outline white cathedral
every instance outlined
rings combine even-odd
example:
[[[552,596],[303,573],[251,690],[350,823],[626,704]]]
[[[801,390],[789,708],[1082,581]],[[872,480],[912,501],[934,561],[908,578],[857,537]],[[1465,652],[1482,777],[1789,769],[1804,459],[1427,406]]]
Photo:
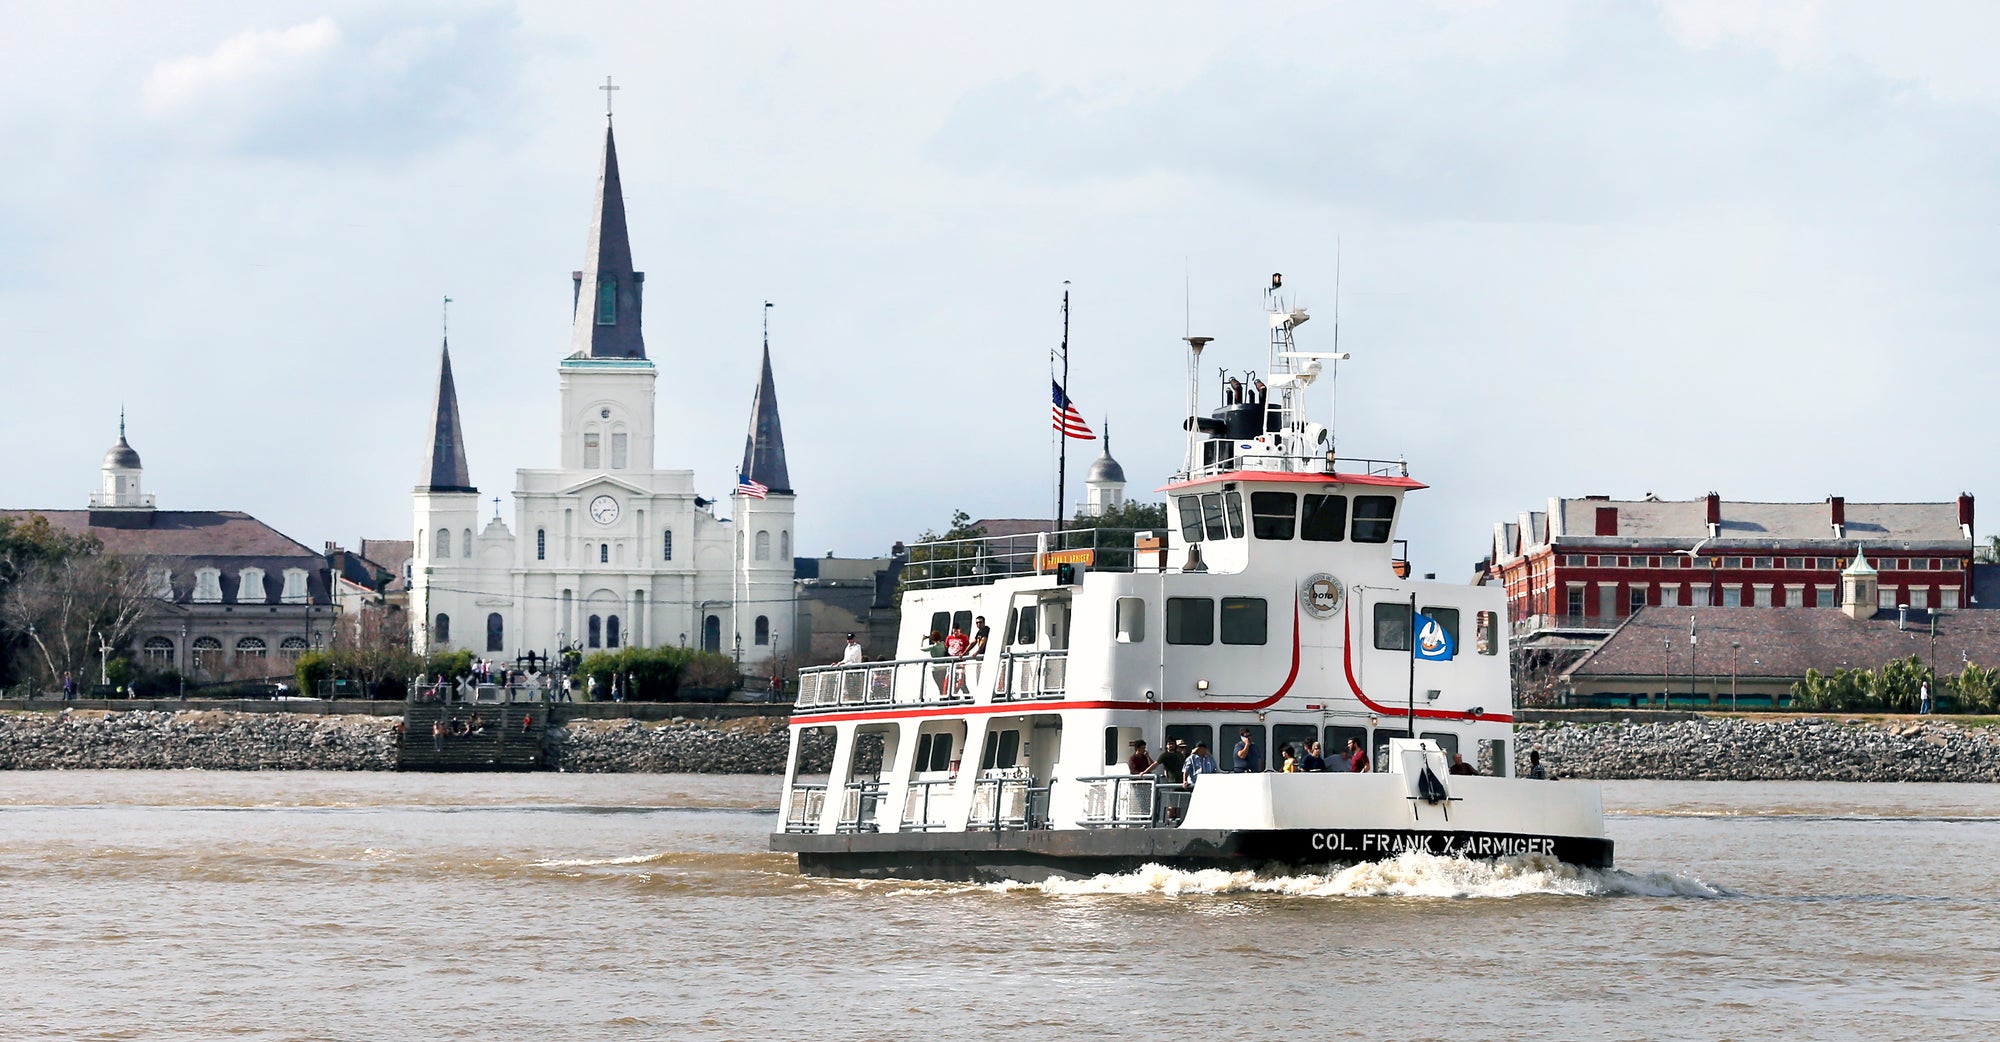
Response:
[[[481,527],[478,490],[471,486],[447,343],[442,354],[424,482],[413,493],[415,543],[410,590],[413,647],[430,650],[464,648],[482,657],[507,658],[575,646],[584,650],[681,644],[740,655],[745,669],[795,655],[794,498],[786,462],[767,341],[738,484],[731,495],[729,519],[716,517],[716,502],[696,495],[692,470],[656,467],[655,365],[646,354],[641,332],[643,273],[633,270],[614,140],[608,124],[584,270],[574,273],[571,352],[559,364],[561,431],[559,468],[517,470],[512,530],[496,515]],[[747,493],[745,484],[769,490],[763,499]]]

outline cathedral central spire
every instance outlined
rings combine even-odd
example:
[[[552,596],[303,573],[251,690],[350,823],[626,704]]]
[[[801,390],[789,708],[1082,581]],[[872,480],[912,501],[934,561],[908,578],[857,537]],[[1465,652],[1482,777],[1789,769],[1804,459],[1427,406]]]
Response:
[[[743,477],[766,486],[771,493],[790,494],[794,491],[790,486],[769,347],[767,326],[762,357],[761,377],[753,398],[751,422],[740,473]],[[766,312],[772,306],[767,301]]]
[[[586,249],[585,268],[574,273],[572,357],[639,359],[646,357],[641,330],[643,273],[634,271],[613,132],[608,116],[597,201]]]

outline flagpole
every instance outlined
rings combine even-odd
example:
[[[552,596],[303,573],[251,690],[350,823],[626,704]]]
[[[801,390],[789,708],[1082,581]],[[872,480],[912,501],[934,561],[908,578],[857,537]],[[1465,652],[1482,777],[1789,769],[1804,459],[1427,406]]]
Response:
[[[1055,528],[1057,532],[1063,531],[1065,514],[1064,505],[1066,490],[1066,455],[1067,443],[1070,439],[1067,430],[1058,430],[1059,455],[1058,468],[1058,481],[1055,506]],[[1068,343],[1069,339],[1069,281],[1065,279],[1062,309],[1063,328],[1060,352],[1062,367],[1061,391],[1064,405],[1068,403],[1067,386],[1069,371]]]
[[[1415,729],[1415,663],[1417,659],[1417,597],[1414,591],[1410,595],[1411,613],[1409,635],[1410,661],[1408,703],[1408,737],[1414,740],[1417,736]]]

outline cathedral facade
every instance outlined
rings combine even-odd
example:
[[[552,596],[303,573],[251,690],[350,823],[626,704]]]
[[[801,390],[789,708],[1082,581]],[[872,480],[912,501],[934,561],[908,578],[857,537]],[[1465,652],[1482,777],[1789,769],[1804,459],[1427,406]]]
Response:
[[[692,470],[663,468],[656,459],[655,365],[646,352],[641,329],[644,275],[633,268],[614,139],[607,125],[597,199],[583,270],[573,273],[573,323],[569,354],[558,363],[560,434],[557,468],[517,470],[512,528],[495,515],[481,525],[478,489],[471,484],[448,347],[442,353],[423,481],[413,492],[414,540],[410,595],[414,648],[467,649],[482,657],[509,659],[529,653],[681,645],[739,655],[745,669],[794,657],[795,605],[793,570],[795,499],[787,471],[768,342],[764,350],[742,465],[722,518],[716,501],[697,495]]]

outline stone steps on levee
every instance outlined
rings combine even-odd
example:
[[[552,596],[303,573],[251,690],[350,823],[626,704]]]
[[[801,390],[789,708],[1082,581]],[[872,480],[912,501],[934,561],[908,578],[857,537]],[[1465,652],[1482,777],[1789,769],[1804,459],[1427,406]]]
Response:
[[[446,703],[409,703],[404,715],[404,732],[398,754],[398,770],[445,771],[535,770],[542,766],[547,723],[547,708],[534,704]],[[481,734],[433,736],[433,725],[441,719],[469,724],[474,712],[481,717]],[[525,716],[528,726],[521,725]]]

